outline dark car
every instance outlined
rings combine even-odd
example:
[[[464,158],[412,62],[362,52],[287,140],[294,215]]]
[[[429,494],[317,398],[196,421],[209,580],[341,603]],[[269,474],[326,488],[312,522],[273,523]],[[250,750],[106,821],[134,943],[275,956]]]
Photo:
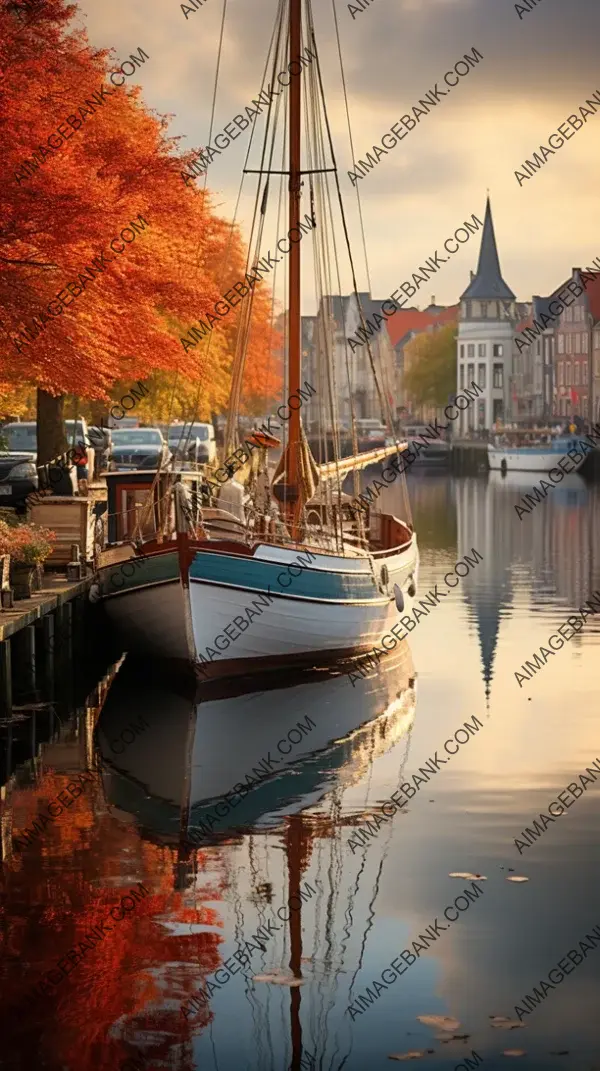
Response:
[[[170,460],[171,454],[162,434],[158,428],[138,428],[134,429],[116,429],[111,431],[112,445],[109,466],[109,471],[127,471],[156,469]]]
[[[20,506],[24,504],[27,496],[38,490],[38,479],[35,461],[35,454],[21,452],[0,450],[0,507],[7,506]]]

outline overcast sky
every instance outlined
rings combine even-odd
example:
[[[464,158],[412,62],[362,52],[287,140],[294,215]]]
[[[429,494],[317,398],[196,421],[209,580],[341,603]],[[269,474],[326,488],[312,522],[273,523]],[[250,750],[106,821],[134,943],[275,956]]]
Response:
[[[489,187],[503,276],[520,301],[549,292],[576,266],[588,266],[600,252],[598,185],[600,110],[520,188],[513,172],[600,86],[597,56],[600,36],[600,4],[595,0],[542,0],[521,18],[510,0],[375,0],[353,19],[347,5],[335,0],[357,160],[363,157],[400,118],[474,45],[484,58],[433,111],[359,183],[373,294],[384,299],[475,212],[482,219]],[[170,0],[102,0],[102,4],[82,0],[82,18],[94,46],[111,47],[122,60],[141,45],[150,58],[134,77],[142,85],[145,104],[159,112],[173,114],[171,133],[184,136],[184,146],[207,144],[223,0],[208,0],[186,19],[180,4]],[[227,0],[226,26],[214,131],[218,131],[258,93],[277,0]],[[314,0],[318,44],[343,192],[346,197],[360,288],[367,289],[356,211],[356,195],[347,174],[351,163],[330,0]],[[479,239],[474,236],[419,294],[422,308],[434,292],[437,302],[455,303],[477,262]],[[249,130],[211,164],[209,184],[224,215],[233,215]],[[302,311],[314,313],[314,291],[307,289]],[[245,232],[250,216],[250,202],[244,202],[240,221]]]

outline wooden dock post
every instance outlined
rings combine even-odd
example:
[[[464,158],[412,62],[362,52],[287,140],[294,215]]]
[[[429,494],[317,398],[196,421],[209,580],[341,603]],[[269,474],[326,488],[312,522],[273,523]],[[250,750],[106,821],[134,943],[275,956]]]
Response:
[[[11,717],[13,702],[12,691],[12,660],[11,639],[6,639],[0,645],[0,716],[5,717]]]

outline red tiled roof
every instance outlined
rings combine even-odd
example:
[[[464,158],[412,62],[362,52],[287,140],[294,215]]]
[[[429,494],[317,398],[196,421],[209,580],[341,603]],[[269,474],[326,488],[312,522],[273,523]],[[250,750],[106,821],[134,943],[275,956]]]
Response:
[[[396,345],[406,334],[412,331],[419,332],[425,331],[428,327],[434,324],[443,324],[456,319],[458,306],[453,306],[437,314],[433,314],[413,309],[402,309],[395,312],[387,321],[387,327],[392,347]]]

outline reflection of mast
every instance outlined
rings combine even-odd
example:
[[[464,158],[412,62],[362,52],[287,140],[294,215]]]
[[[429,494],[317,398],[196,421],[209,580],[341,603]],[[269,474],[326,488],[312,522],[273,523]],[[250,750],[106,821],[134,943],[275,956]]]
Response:
[[[302,871],[302,816],[290,816],[286,833],[286,852],[288,864],[288,902],[290,937],[290,957],[289,966],[294,978],[301,979],[302,933],[300,882]],[[302,1029],[300,1020],[301,986],[291,987],[290,998],[290,1017],[292,1054],[291,1071],[300,1071],[302,1055]]]

